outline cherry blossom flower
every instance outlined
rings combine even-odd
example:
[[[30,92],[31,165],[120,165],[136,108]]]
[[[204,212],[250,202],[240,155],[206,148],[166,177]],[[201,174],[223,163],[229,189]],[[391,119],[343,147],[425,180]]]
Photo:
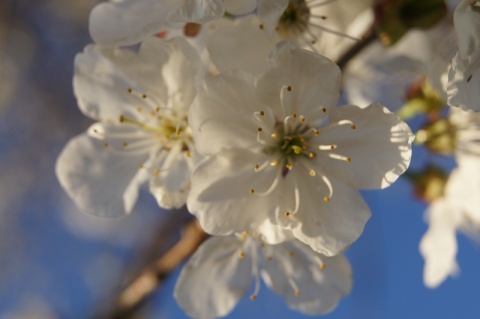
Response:
[[[192,188],[187,203],[190,211],[198,217],[202,227],[211,234],[224,235],[251,229],[259,232],[268,243],[277,243],[293,236],[308,244],[316,251],[329,256],[343,252],[361,233],[371,213],[356,189],[385,188],[395,181],[406,169],[410,163],[412,134],[407,125],[381,105],[373,104],[364,109],[350,105],[335,107],[339,94],[340,70],[333,62],[315,53],[295,48],[287,43],[280,43],[270,57],[271,68],[257,77],[238,71],[227,72],[205,82],[205,94],[199,96],[188,114],[198,151],[209,158],[198,165],[192,176]],[[284,232],[275,231],[280,226]]]
[[[336,1],[290,0],[286,9],[272,26],[267,26],[258,15],[251,15],[234,19],[220,19],[208,23],[203,34],[210,57],[219,71],[237,68],[257,74],[263,72],[268,65],[266,59],[258,58],[264,56],[274,48],[277,43],[283,40],[288,40],[299,46],[319,53],[331,59],[338,59],[343,52],[363,35],[373,19],[373,14],[367,9],[371,1],[358,1],[354,2]]]
[[[452,61],[448,76],[448,85],[447,92],[449,105],[461,108],[465,110],[480,111],[480,97],[478,88],[480,87],[480,36],[478,31],[480,28],[480,13],[472,8],[476,5],[476,1],[464,0],[456,8],[454,14],[454,21],[458,42],[458,51]]]
[[[221,317],[227,315],[247,292],[254,281],[255,287],[250,299],[255,300],[260,290],[260,276],[266,285],[276,293],[283,296],[290,307],[306,314],[313,315],[324,314],[333,310],[341,298],[350,292],[352,284],[351,266],[344,256],[326,257],[313,251],[308,247],[295,240],[276,245],[268,245],[246,232],[240,236],[214,237],[207,240],[195,253],[184,267],[179,277],[175,288],[174,295],[181,308],[190,316],[196,318],[206,318]]]
[[[122,215],[131,211],[137,199],[139,186],[149,180],[151,192],[163,209],[183,206],[189,189],[190,173],[197,157],[187,120],[187,112],[196,94],[196,75],[201,73],[201,63],[195,51],[184,40],[179,38],[168,41],[152,38],[142,43],[138,53],[124,49],[113,49],[90,45],[76,57],[75,64],[74,89],[81,112],[99,122],[92,125],[86,133],[72,139],[66,146],[58,158],[56,170],[60,183],[79,207],[93,214],[104,216]]]
[[[480,237],[480,199],[477,195],[480,191],[480,161],[478,156],[462,155],[457,157],[458,166],[451,174],[447,182],[444,196],[433,202],[427,211],[426,216],[430,226],[420,242],[420,251],[425,259],[424,276],[424,282],[427,287],[434,288],[441,284],[447,277],[457,274],[459,269],[456,260],[457,248],[456,233],[459,229],[477,241]]]

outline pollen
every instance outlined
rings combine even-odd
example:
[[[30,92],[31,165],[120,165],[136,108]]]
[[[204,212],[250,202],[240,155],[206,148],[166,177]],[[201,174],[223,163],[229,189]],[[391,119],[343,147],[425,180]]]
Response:
[[[344,160],[346,160],[346,162],[350,163],[351,162],[351,158],[349,157],[348,157]]]
[[[263,30],[264,29],[264,25],[262,24],[260,24],[259,27],[260,30]]]
[[[310,170],[309,173],[310,176],[314,177],[316,174],[314,170]]]
[[[320,269],[325,269],[326,267],[326,265],[322,263],[321,265],[320,263]]]
[[[122,115],[120,115],[119,120],[122,124],[125,120],[125,117]]]
[[[279,165],[278,161],[273,161],[271,164],[272,166],[277,167]]]
[[[312,159],[313,158],[317,155],[316,154],[312,152],[310,153],[309,153],[308,157]]]
[[[291,170],[292,168],[292,164],[290,163],[286,163],[285,166],[287,169]]]
[[[250,189],[249,192],[252,196],[255,192],[254,189]]]
[[[188,158],[192,157],[191,156],[191,155],[190,151],[186,150],[188,151],[185,151],[185,156]]]
[[[292,91],[292,87],[290,86],[288,86],[287,89],[290,93]]]
[[[272,133],[271,136],[272,138],[276,138],[275,139],[279,137],[278,133]]]
[[[245,254],[242,252],[239,253],[239,258],[242,259],[245,257]]]
[[[146,99],[147,97],[147,95],[146,94],[142,94],[142,99]]]
[[[290,251],[289,254],[290,257],[292,257],[296,254],[292,251]]]
[[[297,114],[295,113],[294,113],[290,116],[294,119],[298,118],[297,117]]]
[[[257,130],[258,132],[262,132],[263,130],[260,126]]]
[[[259,114],[260,116],[264,116],[265,114],[265,112],[264,111],[260,111]]]
[[[295,295],[296,297],[300,296],[300,291],[298,290],[295,291]]]
[[[322,108],[322,110],[325,114],[327,111],[327,109],[325,108],[326,107]]]
[[[157,169],[156,168],[153,172],[153,173],[156,177],[159,173],[159,170]]]
[[[352,124],[351,127],[352,130],[355,130],[356,129],[356,125]]]
[[[324,199],[325,202],[329,202],[330,201],[330,197],[329,196],[325,196]]]
[[[287,217],[290,216],[290,212],[287,211],[283,214]]]
[[[132,93],[132,89],[130,88],[129,87],[127,91],[129,92],[127,93]]]
[[[128,146],[128,142],[124,142],[123,145],[123,147],[127,147]]]
[[[251,299],[252,301],[256,300],[257,296],[254,294],[253,293],[250,297],[250,301]]]
[[[258,170],[260,166],[258,165],[260,164],[255,164],[255,170]]]

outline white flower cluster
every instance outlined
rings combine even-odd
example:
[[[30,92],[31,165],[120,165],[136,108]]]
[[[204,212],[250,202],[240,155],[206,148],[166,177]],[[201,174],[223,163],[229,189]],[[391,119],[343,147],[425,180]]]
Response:
[[[363,33],[358,21],[371,20],[368,1],[296,0],[117,0],[97,5],[90,15],[90,32],[96,44],[89,45],[75,59],[74,91],[81,111],[96,122],[85,133],[71,140],[60,155],[56,169],[61,184],[80,209],[101,216],[122,216],[132,211],[142,185],[148,182],[150,191],[162,209],[178,208],[185,204],[207,233],[215,235],[200,247],[183,269],[175,289],[175,297],[182,308],[192,317],[207,318],[227,315],[255,281],[251,300],[258,294],[260,277],[293,308],[308,314],[322,314],[331,311],[352,286],[350,264],[341,254],[361,235],[370,213],[358,189],[383,189],[393,183],[409,167],[413,134],[404,122],[382,105],[374,103],[364,108],[352,105],[337,106],[340,93],[341,71],[329,58],[335,59]]]

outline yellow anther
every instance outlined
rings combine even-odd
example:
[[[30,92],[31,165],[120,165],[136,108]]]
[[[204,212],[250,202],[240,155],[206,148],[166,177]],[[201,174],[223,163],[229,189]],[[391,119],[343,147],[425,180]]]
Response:
[[[325,269],[326,267],[326,265],[322,263],[321,265],[320,263],[320,269]]]
[[[122,124],[125,120],[125,117],[122,115],[120,115],[119,120]]]
[[[264,25],[262,24],[260,24],[259,27],[260,30],[263,30],[264,29]]]
[[[314,134],[315,136],[319,136],[321,134],[316,130],[315,129]]]
[[[295,154],[299,154],[302,153],[303,148],[299,146],[295,145],[293,145],[291,146]]]
[[[310,157],[308,158],[313,158],[317,155],[316,154],[312,152],[311,153],[310,152],[308,156]]]
[[[278,161],[273,161],[275,162],[271,162],[271,164],[272,166],[277,167],[279,165]]]
[[[188,159],[189,157],[190,159],[191,155],[190,151],[185,151],[185,155]]]
[[[142,99],[146,99],[147,97],[147,95],[146,94],[142,94]]]
[[[159,170],[157,169],[156,168],[153,172],[153,173],[156,177],[159,173]]]
[[[334,150],[336,148],[335,145],[331,145],[330,148],[332,150]]]
[[[287,89],[289,92],[292,91],[292,87],[290,86],[288,86]]]
[[[250,298],[252,301],[256,300],[257,296],[254,294],[253,293],[250,297]]]
[[[105,148],[109,146],[109,144],[108,143],[104,143],[104,146]]]
[[[290,163],[286,163],[285,167],[290,170],[292,169],[292,164]]]
[[[127,147],[128,146],[128,142],[124,142],[123,145],[123,147]]]
[[[132,89],[130,88],[129,87],[127,91],[129,92],[127,93],[132,93]]]
[[[273,138],[278,138],[279,137],[278,133],[272,133],[271,136]]]
[[[346,160],[346,162],[350,163],[351,162],[351,158],[349,157],[348,157],[344,160]]]
[[[290,212],[287,211],[283,214],[287,217],[290,216]]]
[[[290,116],[294,119],[298,118],[297,117],[297,114],[294,113]]]
[[[300,292],[298,289],[296,292],[295,290],[295,295],[296,297],[300,296]]]
[[[256,130],[259,132],[262,132],[263,129],[260,127]]]
[[[245,257],[245,254],[242,252],[239,253],[239,258],[242,259]]]
[[[356,129],[356,125],[352,124],[351,127],[352,130],[355,130]]]
[[[250,189],[249,191],[252,196],[255,192],[254,189]]]
[[[310,170],[309,173],[310,177],[311,175],[312,177],[316,175],[316,174],[314,170]]]
[[[303,117],[304,116],[300,117],[300,122],[303,123],[305,122],[305,118]]]
[[[327,109],[326,108],[322,108],[322,110],[325,114],[327,111]]]
[[[293,257],[295,255],[293,251],[290,251],[289,254],[289,256]]]
[[[255,170],[258,170],[260,166],[258,165],[260,164],[255,164]]]
[[[264,111],[260,111],[259,114],[260,116],[264,116],[265,115]]]
[[[330,197],[329,196],[325,196],[324,199],[325,202],[329,202],[330,201]]]
[[[176,130],[175,135],[179,136],[180,134],[180,130]]]
[[[139,164],[139,169],[145,168],[144,167],[144,165],[143,164]]]

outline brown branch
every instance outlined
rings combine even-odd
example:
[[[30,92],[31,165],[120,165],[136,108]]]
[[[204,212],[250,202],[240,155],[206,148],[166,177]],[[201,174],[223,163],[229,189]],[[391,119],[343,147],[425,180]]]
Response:
[[[375,30],[373,26],[369,28],[369,29],[360,41],[359,41],[348,50],[340,57],[336,63],[340,68],[340,69],[344,70],[344,69],[350,60],[351,60],[364,49],[369,45],[374,42],[377,38],[377,35]]]
[[[186,225],[179,241],[150,267],[146,269],[121,292],[115,303],[113,311],[110,314],[99,317],[106,319],[124,319],[131,318],[144,304],[148,297],[152,295],[167,276],[188,257],[195,252],[198,247],[209,237],[201,228],[197,220],[193,220]]]

